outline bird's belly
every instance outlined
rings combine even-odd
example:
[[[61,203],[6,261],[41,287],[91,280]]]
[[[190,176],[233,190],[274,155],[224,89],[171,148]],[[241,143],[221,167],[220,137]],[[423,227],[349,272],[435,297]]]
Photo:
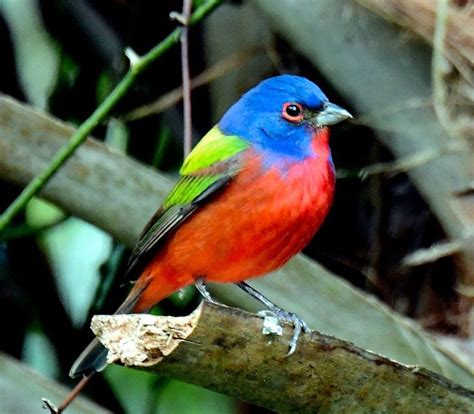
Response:
[[[332,166],[327,160],[312,158],[293,167],[289,167],[283,175],[276,168],[263,173],[247,168],[217,196],[191,216],[176,232],[165,245],[160,260],[179,279],[203,278],[210,281],[225,282],[236,282],[265,274],[280,267],[307,244],[326,216],[332,201],[334,186],[334,175]]]

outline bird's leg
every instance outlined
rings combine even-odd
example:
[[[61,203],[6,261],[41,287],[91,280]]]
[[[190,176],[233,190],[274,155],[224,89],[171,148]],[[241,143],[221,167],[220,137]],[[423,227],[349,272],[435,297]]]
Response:
[[[200,279],[196,279],[195,284],[196,289],[197,289],[204,299],[208,301],[209,302],[218,304],[220,302],[215,301],[211,296],[207,289],[203,278],[198,278]]]
[[[287,356],[293,354],[296,348],[298,340],[302,330],[305,332],[310,332],[308,325],[294,313],[288,312],[282,309],[267,298],[251,286],[245,282],[235,284],[240,288],[266,306],[268,310],[275,314],[278,320],[287,321],[293,324],[294,328],[292,336],[289,343],[289,349]]]

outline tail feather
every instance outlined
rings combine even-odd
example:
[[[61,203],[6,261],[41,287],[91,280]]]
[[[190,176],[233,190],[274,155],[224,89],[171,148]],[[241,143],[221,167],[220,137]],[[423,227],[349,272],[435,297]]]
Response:
[[[84,350],[79,356],[73,364],[68,375],[72,378],[82,375],[88,376],[96,372],[102,371],[107,365],[107,355],[108,351],[100,342],[96,337]],[[132,312],[141,295],[148,285],[148,282],[140,286],[136,284],[126,299],[114,314],[124,314]]]
[[[84,350],[73,364],[68,375],[72,378],[82,375],[88,376],[94,372],[102,371],[107,365],[107,354],[108,350],[103,346],[96,337]]]

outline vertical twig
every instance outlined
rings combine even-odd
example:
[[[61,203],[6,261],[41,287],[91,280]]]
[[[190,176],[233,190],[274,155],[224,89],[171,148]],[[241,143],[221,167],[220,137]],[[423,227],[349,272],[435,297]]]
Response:
[[[192,122],[191,99],[191,85],[189,69],[189,59],[188,36],[188,23],[191,12],[192,0],[183,0],[183,9],[182,13],[183,27],[181,34],[181,52],[182,74],[183,96],[184,133],[184,159],[191,152],[192,144]]]

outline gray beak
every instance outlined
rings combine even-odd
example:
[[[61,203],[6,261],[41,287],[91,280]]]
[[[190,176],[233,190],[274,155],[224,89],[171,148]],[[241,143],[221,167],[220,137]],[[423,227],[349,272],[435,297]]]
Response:
[[[317,127],[321,127],[336,124],[344,120],[353,118],[351,114],[346,110],[339,106],[329,102],[328,102],[323,105],[323,110],[316,114],[313,120]]]

